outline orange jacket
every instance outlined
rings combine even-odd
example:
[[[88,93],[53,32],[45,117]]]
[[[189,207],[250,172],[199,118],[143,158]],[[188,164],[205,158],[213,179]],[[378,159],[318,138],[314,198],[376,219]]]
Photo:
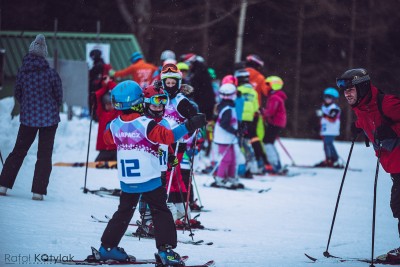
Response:
[[[255,69],[253,68],[246,68],[250,75],[249,78],[250,85],[251,84],[258,94],[259,107],[260,106],[262,106],[262,99],[269,95],[268,94],[270,90],[265,83],[265,79],[264,75],[263,75]]]
[[[158,69],[155,65],[148,63],[147,63],[143,60],[141,59],[124,69],[115,72],[114,76],[117,77],[122,77],[129,76],[143,88],[151,84],[152,80],[153,73]]]

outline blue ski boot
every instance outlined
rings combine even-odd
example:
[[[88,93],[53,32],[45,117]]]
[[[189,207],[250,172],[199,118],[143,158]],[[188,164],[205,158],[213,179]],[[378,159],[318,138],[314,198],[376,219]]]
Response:
[[[184,266],[184,262],[181,259],[180,255],[172,250],[172,246],[168,245],[164,245],[166,246],[162,246],[158,249],[158,253],[155,253],[155,256],[156,260],[162,264],[161,266]]]
[[[100,257],[99,260],[104,261],[110,260],[114,260],[123,262],[128,261],[134,261],[134,257],[133,256],[129,256],[124,250],[123,248],[117,247],[110,248],[106,248],[103,246],[102,245],[98,251]]]

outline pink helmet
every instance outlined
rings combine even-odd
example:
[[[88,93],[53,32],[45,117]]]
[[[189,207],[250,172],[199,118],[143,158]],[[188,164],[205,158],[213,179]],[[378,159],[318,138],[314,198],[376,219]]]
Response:
[[[226,84],[234,84],[236,86],[238,85],[238,81],[237,78],[232,75],[226,75],[222,80],[221,85]]]

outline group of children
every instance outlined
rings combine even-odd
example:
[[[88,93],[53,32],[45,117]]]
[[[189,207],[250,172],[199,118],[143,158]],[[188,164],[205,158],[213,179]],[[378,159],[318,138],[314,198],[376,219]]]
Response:
[[[95,161],[118,159],[118,175],[121,185],[120,205],[104,232],[100,249],[101,260],[111,259],[124,261],[132,259],[118,244],[127,228],[139,201],[143,227],[140,233],[155,236],[157,249],[156,258],[164,265],[181,265],[180,256],[172,250],[176,247],[176,226],[183,222],[194,227],[199,226],[199,222],[190,218],[189,202],[193,203],[193,192],[190,193],[193,158],[193,153],[198,148],[199,129],[207,124],[204,114],[199,113],[198,106],[188,97],[194,88],[182,84],[182,73],[186,71],[186,64],[165,63],[159,74],[160,79],[142,88],[138,83],[131,81],[122,82],[117,85],[107,77],[103,80],[103,87],[96,92],[97,106],[97,115],[99,119],[99,128],[97,149],[101,151]],[[285,174],[287,170],[281,163],[280,158],[274,143],[286,126],[286,111],[285,106],[286,94],[282,91],[283,81],[279,76],[270,76],[262,80],[265,86],[257,91],[256,84],[251,82],[250,73],[245,67],[223,78],[217,94],[218,102],[214,110],[215,124],[212,130],[212,143],[219,156],[215,164],[219,166],[213,174],[215,181],[211,186],[238,189],[245,187],[239,181],[239,176],[251,172]],[[333,99],[339,98],[337,91],[331,87],[324,91],[324,103],[321,110],[321,136],[323,136],[326,159],[320,166],[337,166],[338,156],[333,145],[334,137],[339,134],[340,120],[340,110]],[[264,131],[259,131],[260,121]],[[251,168],[256,164],[256,172]],[[109,119],[114,119],[106,126]]]

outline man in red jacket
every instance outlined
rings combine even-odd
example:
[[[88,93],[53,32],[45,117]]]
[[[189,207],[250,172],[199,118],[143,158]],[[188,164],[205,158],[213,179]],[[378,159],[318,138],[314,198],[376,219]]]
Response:
[[[384,170],[391,175],[393,182],[390,205],[393,213],[393,216],[399,220],[398,229],[400,235],[400,137],[400,98],[392,95],[383,95],[375,86],[371,84],[370,77],[365,69],[360,68],[347,70],[337,80],[337,86],[342,90],[347,101],[351,106],[357,118],[353,128],[353,133],[355,136],[362,131],[373,144],[376,155],[380,156],[379,160]],[[400,248],[396,248],[388,252],[387,259],[390,261],[400,262]]]

